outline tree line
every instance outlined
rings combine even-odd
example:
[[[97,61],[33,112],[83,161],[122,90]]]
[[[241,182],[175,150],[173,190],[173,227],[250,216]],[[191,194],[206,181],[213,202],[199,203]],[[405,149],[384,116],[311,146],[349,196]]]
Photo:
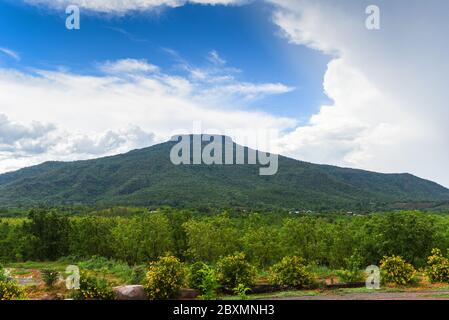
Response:
[[[206,215],[178,209],[163,209],[150,212],[146,210],[130,215],[111,215],[103,214],[75,216],[60,212],[56,209],[46,210],[31,210],[26,218],[5,218],[0,221],[0,262],[9,262],[35,260],[54,260],[69,256],[81,259],[98,256],[124,261],[131,265],[151,262],[168,253],[188,263],[201,262],[213,264],[223,257],[242,251],[250,262],[263,270],[280,261],[283,257],[295,255],[304,259],[310,264],[338,269],[348,267],[348,259],[355,254],[361,257],[365,265],[377,264],[385,255],[400,255],[417,267],[424,266],[432,248],[439,248],[445,253],[449,247],[449,216],[411,211],[392,212],[355,216],[337,214],[321,215],[300,215],[265,213],[251,213]]]

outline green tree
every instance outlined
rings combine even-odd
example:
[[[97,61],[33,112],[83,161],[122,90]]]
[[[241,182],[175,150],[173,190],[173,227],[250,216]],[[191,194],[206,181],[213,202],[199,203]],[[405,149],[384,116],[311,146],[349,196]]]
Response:
[[[96,255],[111,258],[114,256],[114,239],[112,231],[116,224],[116,218],[110,218],[90,216],[72,219],[71,223],[70,244],[70,254],[80,257],[90,257]]]
[[[195,261],[201,261],[211,263],[216,262],[219,258],[233,253],[239,249],[239,233],[229,217],[225,215],[220,215],[215,217],[200,219],[193,219],[185,223],[184,227],[186,231],[188,244],[188,252],[191,258]]]
[[[117,223],[112,232],[115,240],[114,244],[116,257],[131,263],[139,263],[153,261],[162,256],[168,252],[172,252],[174,247],[170,225],[168,218],[163,213],[156,213],[152,214],[144,214],[140,216],[131,218],[119,218]]]
[[[49,211],[43,210],[31,210],[28,216],[29,220],[22,225],[26,233],[28,233],[31,238],[32,251],[31,256],[38,260],[54,260],[61,257],[66,256],[69,250],[69,240],[70,225],[68,217],[59,214],[54,210]]]

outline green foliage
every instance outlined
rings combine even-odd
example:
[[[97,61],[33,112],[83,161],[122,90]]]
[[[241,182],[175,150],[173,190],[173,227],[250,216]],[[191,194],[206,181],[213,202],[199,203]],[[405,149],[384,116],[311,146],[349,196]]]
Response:
[[[145,276],[146,270],[143,265],[136,265],[132,267],[126,263],[112,259],[108,259],[104,257],[94,256],[86,260],[80,261],[76,264],[81,268],[85,270],[89,270],[101,273],[105,273],[107,272],[113,274],[119,278],[123,281],[129,284],[141,284]]]
[[[219,282],[224,286],[228,288],[234,288],[241,284],[247,286],[251,286],[255,282],[256,269],[247,261],[244,253],[238,253],[233,255],[229,256],[223,258],[218,261],[217,266],[219,277]]]
[[[434,248],[431,253],[431,256],[428,257],[427,262],[429,267],[427,268],[426,273],[431,282],[440,282],[449,283],[449,260],[443,256],[440,249]]]
[[[95,255],[105,257],[115,257],[113,228],[117,225],[117,220],[109,218],[93,216],[86,216],[84,217],[78,217],[71,220],[71,230],[69,240],[70,254],[79,257],[90,257]]]
[[[294,255],[302,257],[308,261],[319,265],[323,264],[325,265],[329,263],[327,253],[329,244],[328,239],[332,236],[331,229],[325,219],[309,216],[305,217],[286,219],[283,224],[281,231],[281,237],[284,249],[286,248],[285,252],[290,255]]]
[[[213,268],[206,264],[202,262],[196,262],[190,265],[189,272],[189,287],[191,288],[198,289],[202,292],[200,298],[204,300],[215,300],[217,296],[216,292],[220,286],[218,281],[218,277],[216,272]]]
[[[73,298],[77,300],[115,300],[115,295],[110,284],[105,278],[101,278],[91,275],[84,271],[82,271],[80,275],[80,288],[75,290],[74,289]]]
[[[175,166],[171,163],[169,153],[176,142],[169,142],[111,157],[66,163],[60,162],[47,162],[40,165],[5,174],[0,176],[0,203],[6,207],[23,205],[27,206],[50,205],[54,206],[79,204],[90,205],[100,204],[112,206],[120,205],[192,207],[198,208],[206,204],[210,207],[225,208],[231,207],[296,208],[307,210],[355,210],[362,212],[384,207],[391,203],[414,201],[446,201],[449,196],[448,190],[434,183],[406,174],[389,175],[351,169],[307,163],[284,157],[279,157],[279,170],[278,174],[261,178],[258,174],[258,167],[253,165],[223,166],[196,165],[192,166]]]
[[[281,233],[280,227],[264,220],[259,214],[254,214],[248,217],[245,232],[241,238],[243,249],[250,261],[251,261],[259,267],[264,269],[278,261],[282,258],[283,250],[282,244],[280,240]]]
[[[33,249],[31,245],[31,235],[26,233],[23,226],[24,219],[5,219],[4,221],[0,221],[0,261],[18,261],[26,259],[31,259],[33,254],[32,251]]]
[[[385,256],[380,262],[381,276],[382,282],[387,283],[393,283],[401,285],[406,285],[411,283],[416,273],[416,271],[412,265],[404,261],[403,257],[397,256]]]
[[[140,283],[143,277],[142,266],[169,252],[183,261],[207,263],[214,266],[219,259],[242,251],[245,255],[247,262],[263,270],[280,261],[286,256],[293,255],[302,257],[312,265],[345,270],[340,276],[350,278],[356,275],[348,260],[354,252],[362,253],[361,268],[379,262],[383,256],[399,255],[418,268],[425,267],[428,253],[436,246],[445,252],[449,247],[449,216],[410,211],[354,216],[342,214],[292,214],[282,211],[254,213],[241,210],[228,210],[219,214],[215,211],[198,211],[164,208],[153,211],[134,208],[121,208],[114,209],[80,209],[82,213],[69,215],[69,209],[35,209],[29,218],[0,218],[0,262],[13,262],[41,260],[56,260],[66,256],[73,256],[72,262],[81,262],[80,268],[96,271],[106,268],[128,283]]]
[[[51,269],[45,269],[41,270],[41,276],[47,288],[51,288],[55,285],[58,280],[60,275],[58,271]]]
[[[216,292],[220,286],[218,282],[218,278],[214,269],[208,265],[204,265],[198,272],[201,276],[201,282],[199,288],[202,293],[200,297],[203,300],[214,300],[218,297]]]
[[[185,283],[187,273],[183,264],[175,256],[162,256],[158,261],[150,263],[149,269],[146,275],[145,285],[144,285],[150,299],[172,299],[177,297],[179,290]]]
[[[189,268],[188,283],[190,288],[199,289],[203,281],[203,273],[200,271],[203,270],[208,265],[203,262],[195,262],[189,266]]]
[[[19,299],[24,298],[25,294],[23,289],[17,284],[14,281],[10,280],[1,280],[0,278],[0,300],[15,300]]]
[[[217,215],[219,216],[202,219],[193,219],[185,223],[184,227],[186,231],[188,246],[188,252],[190,257],[195,261],[215,262],[222,256],[230,255],[238,249],[238,231],[230,218],[225,215]]]
[[[167,252],[171,252],[174,248],[173,243],[172,232],[169,221],[166,215],[158,213],[152,214],[142,214],[141,216],[129,218],[117,218],[117,225],[113,228],[112,233],[114,239],[115,257],[130,263],[142,263],[148,261],[153,261]]]
[[[308,271],[304,260],[296,256],[286,256],[278,263],[273,266],[270,270],[270,282],[277,285],[286,286],[297,288],[301,288],[305,286],[309,285],[313,283],[314,276]]]
[[[248,300],[249,298],[247,294],[251,289],[242,284],[240,284],[235,288],[233,289],[234,293],[234,294],[238,295],[241,300]]]
[[[19,286],[13,279],[8,276],[2,266],[0,264],[0,300],[13,300],[20,299],[25,297],[25,293],[22,287]]]
[[[346,259],[347,263],[346,269],[337,271],[337,275],[339,276],[341,282],[347,283],[356,282],[360,282],[365,280],[365,274],[363,270],[362,271],[363,265],[363,258],[357,252]]]
[[[46,260],[44,259],[54,260],[60,257],[68,254],[69,250],[69,240],[70,225],[68,217],[59,214],[54,210],[49,211],[43,210],[33,210],[28,214],[29,221],[24,223],[23,227],[29,236],[32,249],[32,255],[34,259],[39,260]]]
[[[7,276],[5,271],[2,265],[0,265],[0,281],[5,281],[7,280]]]
[[[431,251],[431,249],[442,244],[442,240],[439,233],[446,228],[440,223],[440,217],[418,212],[394,212],[389,213],[372,215],[361,227],[360,233],[355,243],[360,243],[360,250],[368,260],[366,265],[375,264],[384,256],[398,255],[417,266],[424,266],[426,261],[426,253]],[[365,236],[370,234],[370,237]]]

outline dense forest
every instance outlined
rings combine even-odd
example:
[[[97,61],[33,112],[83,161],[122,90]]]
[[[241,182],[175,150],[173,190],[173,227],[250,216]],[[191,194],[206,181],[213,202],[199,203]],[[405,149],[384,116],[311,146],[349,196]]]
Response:
[[[244,253],[249,261],[263,270],[280,261],[284,256],[295,255],[304,258],[308,264],[338,268],[346,268],[350,256],[357,255],[363,259],[363,265],[378,264],[384,255],[400,255],[417,267],[424,266],[432,248],[440,248],[444,253],[449,247],[449,216],[412,211],[392,212],[364,215],[330,214],[322,215],[281,212],[271,213],[243,212],[199,213],[198,211],[167,208],[151,211],[147,209],[114,208],[76,215],[54,209],[50,210],[42,209],[30,211],[26,217],[2,218],[0,224],[0,261],[5,262],[36,260],[54,260],[64,257],[88,258],[94,255],[126,262],[131,265],[150,262],[168,253],[188,263],[199,261],[213,264],[222,257],[240,252]]]

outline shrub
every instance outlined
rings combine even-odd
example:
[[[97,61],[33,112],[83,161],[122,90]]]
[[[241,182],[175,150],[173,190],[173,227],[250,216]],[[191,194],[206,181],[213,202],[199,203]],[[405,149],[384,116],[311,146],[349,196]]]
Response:
[[[216,290],[220,287],[218,281],[216,273],[214,269],[207,265],[204,265],[202,269],[198,271],[201,275],[201,283],[199,286],[200,291],[201,289],[202,294],[200,298],[203,300],[215,300],[217,297]]]
[[[0,266],[0,281],[5,281],[7,280],[7,276],[4,269],[3,268],[1,264]]]
[[[225,257],[219,260],[217,264],[219,282],[224,286],[228,288],[234,288],[241,284],[245,286],[250,286],[254,284],[256,274],[256,270],[251,264],[247,262],[244,253],[237,253],[237,254]]]
[[[140,284],[144,283],[146,275],[146,270],[145,266],[139,265],[135,265],[137,266],[132,267],[130,282],[133,284]]]
[[[190,288],[196,289],[200,289],[200,287],[203,281],[203,272],[200,271],[205,268],[207,266],[205,263],[201,262],[196,262],[191,265],[190,266],[189,270],[188,283]]]
[[[341,282],[347,283],[356,282],[360,282],[365,280],[365,275],[363,271],[361,270],[362,268],[363,258],[359,255],[358,254],[354,254],[347,258],[346,261],[347,269],[343,270],[338,270],[337,273],[338,277],[339,277]]]
[[[431,252],[432,255],[427,258],[427,262],[429,266],[426,272],[428,277],[431,282],[449,282],[449,263],[448,259],[444,257],[439,249],[434,248]]]
[[[189,284],[190,288],[198,289],[202,292],[200,298],[204,300],[213,300],[217,298],[216,291],[220,287],[216,271],[208,265],[202,262],[196,262],[190,266],[189,271]]]
[[[382,280],[385,283],[393,283],[401,285],[406,285],[410,283],[413,279],[416,273],[416,271],[412,265],[404,261],[403,257],[397,256],[384,256],[380,263],[380,265]]]
[[[20,299],[24,297],[24,292],[23,290],[18,284],[11,280],[0,280],[0,300],[9,300]]]
[[[247,294],[251,289],[242,284],[240,284],[235,288],[233,289],[234,293],[234,294],[238,295],[241,300],[248,300],[249,298]]]
[[[90,275],[85,272],[81,272],[80,277],[80,288],[74,291],[73,298],[77,300],[115,300],[115,295],[110,285],[106,279],[97,277]]]
[[[296,288],[301,288],[305,286],[313,283],[313,274],[308,271],[304,260],[296,256],[286,256],[278,263],[273,266],[270,270],[270,282],[277,285],[288,286]]]
[[[102,273],[108,272],[116,276],[126,283],[133,284],[138,284],[142,283],[145,276],[146,270],[145,266],[138,265],[131,267],[126,263],[112,259],[108,259],[104,257],[97,256],[93,256],[88,259],[77,263],[80,268],[97,272]]]
[[[175,256],[166,256],[160,257],[157,262],[150,263],[149,269],[146,275],[145,285],[144,285],[150,299],[171,299],[176,298],[180,288],[184,285],[186,277],[186,270],[182,263]]]
[[[44,282],[47,288],[52,288],[56,283],[59,278],[59,274],[60,275],[58,271],[51,269],[45,269],[41,270],[41,275]]]

